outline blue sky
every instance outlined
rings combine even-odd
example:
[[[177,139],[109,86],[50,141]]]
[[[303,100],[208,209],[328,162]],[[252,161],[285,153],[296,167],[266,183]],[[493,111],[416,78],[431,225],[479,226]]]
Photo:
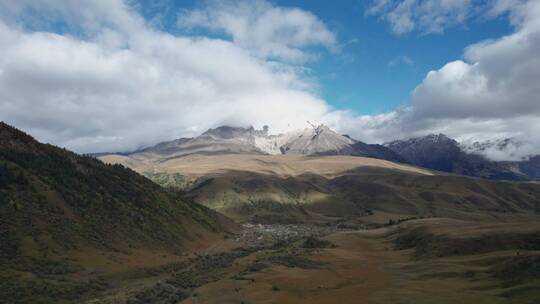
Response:
[[[513,138],[521,143],[519,153],[492,154],[492,159],[514,159],[540,153],[540,85],[540,0],[343,0],[339,1],[231,0],[178,1],[170,0],[46,0],[0,0],[0,119],[32,134],[42,141],[53,143],[79,152],[128,151],[176,138],[196,136],[208,129],[222,125],[261,127],[268,124],[273,134],[309,127],[306,121],[325,124],[338,131],[370,144],[434,133],[444,133],[462,143]]]
[[[320,75],[323,88],[322,95],[337,108],[350,108],[362,114],[372,114],[386,112],[408,102],[410,93],[422,80],[430,70],[436,70],[448,62],[461,58],[465,47],[480,40],[496,38],[510,32],[509,24],[503,17],[483,22],[472,22],[447,29],[444,33],[426,34],[415,32],[403,35],[397,35],[392,33],[387,23],[374,16],[364,16],[364,8],[359,1],[341,1],[339,6],[331,5],[329,1],[326,6],[316,6],[314,1],[301,1],[305,8],[315,12],[336,31],[341,42],[358,41],[345,47],[341,56],[326,56],[319,62],[313,65],[316,74]],[[408,58],[413,62],[408,64],[399,59]],[[332,80],[328,75],[335,75]],[[397,60],[394,66],[390,63]]]

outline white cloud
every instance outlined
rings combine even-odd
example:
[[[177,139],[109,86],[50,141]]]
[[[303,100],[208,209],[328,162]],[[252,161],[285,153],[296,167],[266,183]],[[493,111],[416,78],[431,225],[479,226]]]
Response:
[[[83,152],[130,150],[162,140],[198,134],[208,128],[222,124],[247,125],[272,125],[275,132],[302,126],[306,120],[327,115],[331,107],[313,93],[313,84],[302,76],[302,68],[253,56],[250,51],[230,41],[200,37],[175,36],[152,28],[130,7],[119,1],[78,1],[76,5],[68,1],[51,1],[45,2],[22,2],[0,1],[1,20],[0,27],[0,118],[35,135],[40,139]],[[58,35],[39,28],[48,29],[48,22],[61,20],[74,29],[75,35]],[[35,20],[32,12],[46,9],[53,20]],[[297,30],[303,33],[310,30],[298,25]]]
[[[385,20],[389,22],[393,32],[397,34],[405,34],[416,30],[425,33],[440,33],[449,27],[464,23],[468,19],[475,16],[477,12],[484,9],[482,3],[485,1],[465,0],[373,0],[366,12],[369,15],[378,15]]]
[[[235,43],[261,57],[295,62],[304,61],[315,54],[306,54],[303,48],[310,46],[322,46],[332,50],[336,48],[336,39],[333,33],[327,29],[324,23],[311,13],[297,8],[291,8],[277,7],[264,0],[247,1],[214,0],[207,1],[205,9],[197,9],[183,12],[178,18],[178,25],[184,28],[190,29],[198,27],[225,34],[231,37]]]
[[[525,4],[512,8],[511,17],[515,20],[522,20],[516,27],[516,32],[495,40],[485,41],[469,46],[465,51],[464,61],[459,60],[449,63],[439,70],[430,72],[425,79],[415,90],[412,96],[411,103],[415,110],[416,116],[428,118],[467,119],[473,118],[498,119],[511,119],[525,117],[540,118],[540,87],[537,82],[540,77],[540,31],[540,1],[531,1]]]
[[[470,139],[465,139],[461,144],[462,149],[467,152],[486,156],[490,159],[497,161],[519,161],[524,159],[524,157],[538,153],[538,147],[535,143],[526,140],[518,141],[506,138],[498,138],[480,142]]]
[[[103,31],[105,27],[126,32],[133,32],[143,30],[145,26],[145,22],[126,2],[117,0],[107,1],[102,0],[90,1],[86,0],[80,1],[50,0],[42,0],[38,1],[30,0],[19,0],[15,1],[5,0],[0,0],[0,18],[3,22],[13,26],[22,26],[31,30],[35,28],[48,29],[56,25],[56,22],[61,22],[73,32],[80,34],[93,35]]]
[[[387,114],[391,121],[380,121],[380,118],[372,118],[369,123],[381,123],[379,130],[374,137],[383,140],[392,139],[387,136],[390,128],[395,137],[406,137],[440,132],[464,141],[481,141],[513,137],[526,144],[517,151],[507,151],[506,158],[514,160],[533,154],[540,154],[540,141],[537,136],[540,132],[540,87],[538,83],[540,75],[540,1],[507,1],[503,0],[492,3],[496,14],[504,13],[504,9],[509,9],[509,17],[515,28],[515,32],[498,39],[479,42],[466,48],[463,59],[448,63],[438,70],[429,72],[423,81],[413,92],[407,109]],[[500,160],[505,158],[503,154],[486,151],[487,156]],[[365,123],[359,126],[370,129],[378,129]]]
[[[220,25],[220,30],[229,32],[233,40],[203,37],[175,36],[152,27],[132,8],[121,1],[93,0],[75,2],[55,0],[31,1],[0,1],[0,118],[35,135],[39,139],[83,152],[110,151],[124,151],[183,136],[194,136],[208,128],[224,124],[254,126],[270,125],[274,133],[305,126],[307,120],[326,123],[340,131],[367,142],[380,142],[440,131],[458,139],[479,141],[512,137],[529,142],[525,148],[506,157],[513,158],[540,153],[540,109],[538,80],[540,76],[540,2],[503,0],[494,1],[489,14],[498,15],[507,12],[516,32],[495,40],[485,41],[470,46],[464,52],[464,57],[428,74],[411,95],[410,104],[389,113],[359,116],[347,111],[335,111],[315,93],[317,84],[305,76],[305,67],[290,63],[308,58],[310,46],[334,47],[335,38],[317,18],[307,12],[296,9],[275,7],[265,2],[255,2],[271,11],[284,14],[284,26],[239,18],[249,29],[246,33],[230,30],[228,25]],[[51,24],[63,22],[69,34],[52,34]],[[250,44],[246,39],[260,32],[259,44]],[[275,51],[274,45],[280,45],[279,50],[290,49],[292,53]],[[204,9],[186,15],[210,13]],[[313,38],[307,38],[312,32],[321,32]],[[388,0],[386,5],[393,5],[394,1]],[[256,17],[263,12],[255,10]]]

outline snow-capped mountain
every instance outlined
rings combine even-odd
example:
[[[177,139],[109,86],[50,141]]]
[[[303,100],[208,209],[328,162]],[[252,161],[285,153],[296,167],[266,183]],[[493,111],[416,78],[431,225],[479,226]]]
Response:
[[[251,127],[246,128],[238,127],[223,126],[208,130],[196,138],[184,138],[162,143],[130,154],[160,155],[158,156],[169,158],[192,154],[252,153],[277,155],[286,154],[319,155],[349,155],[371,157],[397,161],[402,161],[401,157],[387,148],[379,145],[372,145],[361,142],[336,132],[324,125],[320,125],[276,135],[269,135],[268,127],[258,130]]]
[[[514,138],[506,138],[502,139],[498,139],[481,141],[473,141],[469,140],[461,142],[460,147],[464,152],[482,155],[491,160],[498,161],[506,161],[510,160],[515,161],[520,161],[526,159],[530,156],[527,142],[520,141]]]
[[[161,161],[196,154],[239,154],[284,155],[294,154],[307,155],[343,155],[369,157],[412,164],[421,167],[447,172],[491,179],[522,180],[540,180],[540,156],[532,156],[514,161],[497,161],[487,155],[496,151],[507,153],[512,148],[518,153],[522,153],[520,142],[513,140],[508,140],[485,142],[460,143],[442,134],[435,134],[403,140],[397,140],[383,145],[367,144],[336,132],[324,125],[320,125],[276,135],[269,134],[268,126],[261,129],[225,126],[210,129],[199,136],[192,138],[183,138],[161,143],[145,149],[131,153],[123,154],[129,158],[140,160]]]
[[[356,141],[337,133],[324,125],[321,125],[314,128],[307,128],[303,130],[289,133],[283,135],[284,139],[284,144],[279,148],[283,154],[305,154],[309,155],[320,154],[353,154],[355,149],[351,147]]]
[[[455,160],[462,158],[462,152],[457,142],[443,134],[433,134],[422,137],[411,138],[406,140],[398,140],[385,144],[385,146],[402,156],[408,162],[420,166],[442,171],[452,172]]]
[[[498,161],[490,156],[495,155],[494,151],[500,153],[519,152],[520,142],[510,139],[498,141],[460,143],[442,134],[432,134],[426,136],[394,141],[384,145],[404,158],[406,162],[419,166],[442,171],[472,176],[494,179],[525,180],[532,179],[538,179],[540,175],[540,167],[538,163],[538,157],[529,157],[515,161]]]

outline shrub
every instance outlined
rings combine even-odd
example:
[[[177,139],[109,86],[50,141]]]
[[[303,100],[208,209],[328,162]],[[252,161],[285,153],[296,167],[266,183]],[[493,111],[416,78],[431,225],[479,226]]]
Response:
[[[303,248],[334,248],[337,246],[329,241],[323,240],[312,236],[308,236],[310,237],[306,238],[302,245]]]

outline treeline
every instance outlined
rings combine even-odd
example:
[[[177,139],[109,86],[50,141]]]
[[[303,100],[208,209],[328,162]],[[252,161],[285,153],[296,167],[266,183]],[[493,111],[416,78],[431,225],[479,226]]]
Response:
[[[4,163],[0,165],[0,188],[4,188],[7,185],[13,182],[15,179],[14,175],[11,172],[7,166],[7,165],[8,164]]]

